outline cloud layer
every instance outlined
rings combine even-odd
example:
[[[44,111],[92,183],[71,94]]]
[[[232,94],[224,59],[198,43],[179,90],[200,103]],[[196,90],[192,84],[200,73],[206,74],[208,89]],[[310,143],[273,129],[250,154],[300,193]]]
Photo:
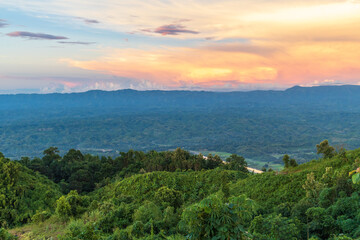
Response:
[[[40,33],[36,33],[21,31],[16,31],[7,34],[5,35],[12,37],[18,37],[30,39],[35,40],[64,40],[69,38],[62,36],[57,36],[49,34]]]
[[[266,41],[259,41],[249,44],[231,45],[227,46],[220,43],[219,47],[213,44],[202,48],[174,48],[146,50],[128,49],[113,49],[101,58],[87,61],[81,61],[73,59],[64,59],[70,66],[108,75],[137,79],[146,79],[160,85],[164,85],[173,88],[192,87],[211,88],[215,87],[222,88],[226,87],[235,89],[241,87],[245,84],[282,86],[283,88],[295,85],[317,85],[327,79],[335,79],[327,82],[328,84],[340,82],[345,83],[359,83],[360,67],[358,60],[358,54],[360,50],[360,43],[349,42],[345,43],[334,42],[326,44],[319,42],[312,43],[305,42],[281,44],[281,48],[276,42],[270,44]],[[231,51],[232,47],[236,49]]]

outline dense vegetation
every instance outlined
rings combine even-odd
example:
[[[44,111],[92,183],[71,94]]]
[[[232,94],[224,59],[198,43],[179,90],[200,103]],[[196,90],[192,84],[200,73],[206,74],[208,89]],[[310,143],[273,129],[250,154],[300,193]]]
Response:
[[[151,151],[146,153],[139,151],[135,151],[121,152],[119,156],[115,158],[94,156],[89,154],[83,155],[80,150],[71,149],[62,157],[58,154],[59,150],[55,147],[50,147],[43,152],[44,157],[31,159],[27,157],[23,157],[18,162],[25,166],[46,176],[53,181],[61,186],[63,192],[66,193],[73,189],[80,193],[93,191],[95,187],[108,182],[112,177],[116,176],[121,178],[130,176],[137,173],[142,173],[156,171],[167,171],[171,172],[185,170],[192,170],[196,171],[212,169],[219,167],[230,170],[235,170],[247,172],[247,164],[244,158],[234,154],[227,158],[225,163],[217,155],[213,156],[210,153],[206,158],[202,155],[192,155],[187,151],[178,148],[174,151],[161,152]]]
[[[23,166],[18,163],[7,160],[0,153],[0,227],[7,227],[26,223],[39,211],[50,211],[53,209],[56,199],[61,195],[59,187],[54,183],[38,173],[36,173]]]
[[[36,95],[0,95],[0,141],[1,151],[10,159],[18,159],[22,156],[41,157],[43,150],[49,146],[57,146],[63,155],[71,148],[79,149],[84,153],[117,157],[120,151],[125,152],[131,149],[142,151],[156,150],[163,151],[180,147],[198,152],[213,151],[238,154],[249,159],[249,164],[260,168],[267,163],[282,163],[282,157],[286,152],[300,163],[316,157],[314,145],[325,139],[329,139],[334,146],[345,144],[347,149],[353,149],[360,145],[360,133],[360,86],[338,86],[336,87],[292,88],[285,91],[261,91],[224,93],[177,91],[147,91],[143,92],[127,90],[111,92],[93,91],[84,93]]]
[[[192,155],[181,149],[171,152],[151,152],[145,153],[132,151],[122,154],[117,158],[103,158],[87,155],[83,156],[79,151],[71,150],[61,158],[53,147],[45,150],[43,159],[23,159],[19,161],[10,161],[1,156],[2,180],[0,190],[6,201],[2,206],[0,218],[2,226],[0,233],[1,239],[14,239],[16,234],[20,239],[59,239],[67,240],[84,239],[195,239],[313,239],[356,239],[360,237],[360,185],[356,184],[357,177],[350,178],[349,173],[355,169],[355,176],[360,165],[360,149],[349,151],[342,149],[336,152],[326,140],[316,146],[321,159],[296,166],[289,164],[281,172],[269,171],[262,174],[248,173],[245,168],[246,163],[241,156],[233,155],[226,164],[219,162],[216,166],[210,167],[208,162],[219,157],[204,158],[200,155]],[[102,176],[94,180],[95,187],[91,189],[72,190],[70,178],[57,180],[50,169],[56,169],[54,163],[64,162],[65,170],[72,165],[76,166],[73,173],[94,166],[92,176]],[[49,171],[43,172],[58,184],[56,184],[27,167],[44,165]],[[127,167],[122,166],[112,173],[102,164],[109,164],[114,167],[131,158]],[[156,168],[146,168],[149,162],[153,163]],[[198,168],[194,169],[197,161],[204,163]],[[284,156],[284,165],[291,160]],[[109,171],[109,177],[105,174],[101,175],[103,171]],[[46,191],[39,191],[40,187]]]

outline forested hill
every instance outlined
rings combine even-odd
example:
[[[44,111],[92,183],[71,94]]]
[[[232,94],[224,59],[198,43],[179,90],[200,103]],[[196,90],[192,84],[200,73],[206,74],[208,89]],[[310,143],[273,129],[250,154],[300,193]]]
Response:
[[[344,146],[348,149],[353,149],[360,144],[360,86],[323,86],[319,87],[295,87],[282,91],[220,92],[185,91],[146,91],[122,90],[109,92],[101,91],[91,91],[83,93],[59,94],[32,94],[0,95],[0,150],[10,158],[19,158],[25,155],[33,157],[41,156],[42,150],[54,145],[64,153],[73,147],[87,153],[100,154],[104,152],[108,155],[117,156],[119,151],[134,149],[145,151],[153,150],[164,151],[180,147],[197,152],[217,154],[223,158],[233,153],[245,156],[250,166],[257,168],[270,164],[272,168],[280,168],[283,154],[288,153],[300,162],[303,162],[316,157],[314,145],[326,138],[335,146]]]
[[[339,86],[301,87],[297,86],[283,91],[261,91],[239,92],[216,92],[194,91],[139,91],[133,90],[101,91],[97,90],[81,93],[59,94],[61,93],[47,94],[30,94],[0,95],[0,110],[33,109],[49,109],[50,111],[56,109],[64,109],[89,108],[94,112],[99,111],[101,112],[107,109],[120,109],[133,112],[140,111],[147,109],[162,109],[185,108],[188,110],[196,108],[241,107],[245,108],[250,107],[272,106],[273,107],[285,107],[293,104],[295,105],[313,107],[322,107],[329,106],[346,108],[351,107],[360,110],[360,86],[345,85]]]
[[[288,164],[284,155],[284,171],[268,171],[262,174],[248,173],[244,167],[246,163],[242,157],[234,155],[227,159],[228,164],[224,164],[215,156],[205,160],[201,155],[194,156],[183,150],[179,149],[173,152],[156,152],[144,153],[133,151],[123,153],[116,159],[92,156],[83,156],[79,151],[71,150],[65,156],[60,156],[55,148],[45,150],[43,159],[34,159],[24,158],[19,161],[10,161],[0,155],[0,200],[0,239],[9,240],[47,239],[70,240],[94,240],[167,239],[176,240],[195,239],[278,240],[345,240],[360,239],[360,149],[349,151],[336,151],[326,140],[316,146],[322,158],[300,165]],[[88,189],[89,175],[85,172],[91,172],[93,187]],[[47,176],[56,183],[41,175],[41,173]],[[80,185],[85,188],[77,189]]]

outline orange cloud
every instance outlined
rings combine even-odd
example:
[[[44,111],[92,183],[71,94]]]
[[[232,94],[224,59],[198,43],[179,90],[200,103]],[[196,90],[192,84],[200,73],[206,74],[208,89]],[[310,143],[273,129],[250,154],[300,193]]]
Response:
[[[236,51],[231,51],[227,48],[218,48],[213,45],[196,48],[173,48],[148,50],[130,49],[117,49],[99,59],[90,61],[82,61],[67,59],[61,60],[75,67],[95,71],[105,74],[118,76],[141,80],[146,80],[169,87],[197,86],[206,87],[230,85],[234,87],[245,84],[273,84],[285,86],[308,84],[327,79],[333,79],[337,81],[343,81],[347,83],[358,82],[357,76],[360,76],[360,64],[357,57],[360,52],[360,42],[288,42],[282,43],[280,48],[278,42],[272,42],[273,48],[269,42],[258,41],[252,44],[254,51],[242,50],[238,47]],[[266,50],[263,55],[258,49],[275,49],[270,54]]]
[[[140,79],[150,80],[158,84],[173,87],[178,87],[186,85],[196,85],[204,87],[215,85],[222,85],[229,82],[236,83],[253,83],[270,82],[276,79],[277,75],[277,69],[270,64],[261,56],[237,52],[224,52],[190,48],[172,48],[172,49],[148,51],[131,49],[117,50],[113,51],[114,53],[94,61],[79,61],[68,59],[61,60],[68,63],[72,66],[89,70],[93,70],[101,73],[142,80]]]

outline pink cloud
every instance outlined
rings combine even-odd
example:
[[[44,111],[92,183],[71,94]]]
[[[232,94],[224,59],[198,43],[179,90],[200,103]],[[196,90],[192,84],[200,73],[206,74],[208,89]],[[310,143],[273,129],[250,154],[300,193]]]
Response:
[[[49,34],[40,33],[36,33],[20,31],[15,31],[17,32],[12,32],[7,34],[7,36],[14,37],[20,37],[24,38],[33,39],[40,40],[38,39],[53,40],[57,40],[68,39],[67,37],[51,35]]]

